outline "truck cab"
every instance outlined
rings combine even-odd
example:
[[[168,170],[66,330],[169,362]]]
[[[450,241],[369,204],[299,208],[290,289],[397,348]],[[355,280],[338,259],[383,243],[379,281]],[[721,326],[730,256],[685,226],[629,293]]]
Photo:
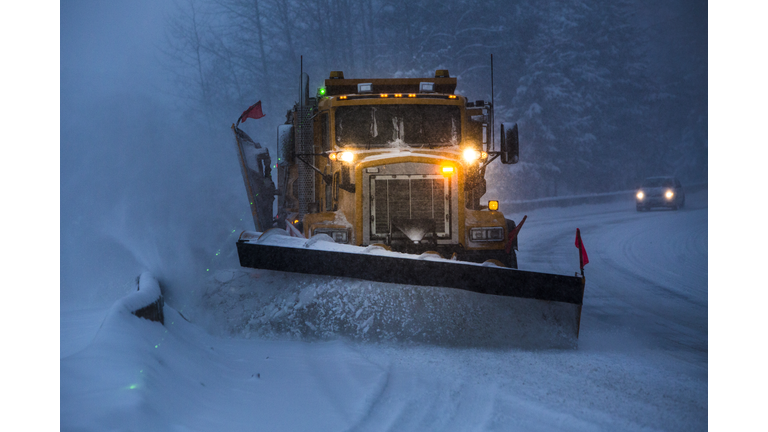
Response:
[[[498,201],[481,201],[486,191],[485,171],[488,164],[500,156],[503,163],[516,163],[518,158],[517,129],[502,126],[501,151],[494,151],[492,143],[493,106],[483,101],[470,101],[454,92],[458,81],[445,70],[438,70],[433,78],[345,79],[342,71],[333,71],[314,97],[307,97],[287,112],[285,124],[278,127],[278,224],[294,224],[307,238],[325,233],[336,242],[362,246],[380,245],[388,249],[409,253],[435,252],[445,257],[480,262],[495,260],[506,266],[516,267],[516,258],[509,234],[516,225],[498,210]]]

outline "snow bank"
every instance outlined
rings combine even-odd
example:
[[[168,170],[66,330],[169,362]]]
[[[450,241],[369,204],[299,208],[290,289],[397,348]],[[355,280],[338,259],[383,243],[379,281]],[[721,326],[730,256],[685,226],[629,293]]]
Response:
[[[213,333],[239,337],[277,339],[287,338],[309,341],[343,338],[361,341],[415,342],[449,346],[486,347],[575,347],[571,326],[578,310],[572,305],[556,302],[478,294],[457,289],[401,285],[326,276],[296,274],[264,270],[234,269],[217,272],[207,280],[203,296],[202,313],[194,319]]]
[[[209,431],[292,430],[350,430],[367,411],[386,382],[384,371],[359,355],[343,343],[301,344],[265,341],[245,345],[232,343],[229,339],[211,337],[168,306],[164,307],[166,326],[133,316],[125,306],[134,299],[126,298],[116,303],[91,344],[81,351],[60,361],[60,426],[63,431]]]
[[[164,302],[162,293],[158,281],[149,273],[144,271],[137,279],[137,291],[129,295],[118,300],[112,308],[110,314],[114,314],[129,313],[139,317],[163,323],[163,306]]]

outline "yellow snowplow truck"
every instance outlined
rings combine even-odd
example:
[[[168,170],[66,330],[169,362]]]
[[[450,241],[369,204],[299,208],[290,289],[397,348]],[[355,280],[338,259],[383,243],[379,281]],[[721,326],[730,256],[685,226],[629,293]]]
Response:
[[[247,151],[254,144],[233,124],[244,176],[258,233],[243,232],[237,244],[241,265],[246,267],[357,278],[376,281],[457,288],[483,293],[561,302],[573,305],[574,331],[578,331],[584,287],[583,277],[517,271],[517,233],[520,227],[504,217],[496,200],[485,200],[487,166],[496,159],[507,165],[519,162],[518,125],[501,123],[498,149],[494,149],[493,104],[455,94],[457,80],[445,70],[437,70],[434,78],[346,79],[342,71],[333,71],[314,97],[309,97],[308,84],[302,84],[299,101],[287,112],[285,124],[278,127],[277,190],[268,178],[270,174],[263,162],[254,170],[254,156],[264,158],[265,149]],[[284,237],[286,232],[311,240],[322,236],[327,247],[298,245]],[[277,195],[278,217],[271,217],[272,198]],[[283,237],[267,235],[278,229]]]

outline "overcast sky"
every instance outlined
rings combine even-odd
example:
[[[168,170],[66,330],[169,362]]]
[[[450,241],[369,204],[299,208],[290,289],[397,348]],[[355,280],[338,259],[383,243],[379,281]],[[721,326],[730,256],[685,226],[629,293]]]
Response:
[[[127,2],[109,2],[93,0],[69,0],[64,2],[61,11],[61,68],[62,104],[68,104],[73,100],[98,98],[101,94],[127,91],[153,93],[162,81],[163,72],[158,62],[158,53],[156,49],[163,42],[163,15],[173,9],[171,1],[132,0]]]

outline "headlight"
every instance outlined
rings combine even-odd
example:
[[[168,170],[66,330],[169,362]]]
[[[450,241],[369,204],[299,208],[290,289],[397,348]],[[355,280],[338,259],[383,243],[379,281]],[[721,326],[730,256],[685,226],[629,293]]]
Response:
[[[642,200],[644,197],[644,193],[641,191],[639,191],[636,196],[638,200]]]
[[[344,151],[339,154],[338,157],[341,161],[349,163],[353,162],[354,158],[354,154],[353,153],[348,151]]]
[[[470,228],[470,240],[475,241],[503,241],[503,227],[491,227],[485,228]]]
[[[343,229],[319,228],[314,230],[313,231],[313,235],[322,234],[326,234],[330,236],[336,243],[344,243],[344,244],[348,243],[348,234],[347,230]]]
[[[475,149],[471,148],[468,148],[463,151],[463,157],[466,162],[471,163],[481,158],[481,152]]]
[[[329,160],[334,161],[340,161],[350,163],[354,161],[354,153],[347,151],[340,152],[334,152],[328,153]]]
[[[666,198],[668,199],[672,199],[674,195],[674,192],[670,190],[668,190],[665,194]]]

